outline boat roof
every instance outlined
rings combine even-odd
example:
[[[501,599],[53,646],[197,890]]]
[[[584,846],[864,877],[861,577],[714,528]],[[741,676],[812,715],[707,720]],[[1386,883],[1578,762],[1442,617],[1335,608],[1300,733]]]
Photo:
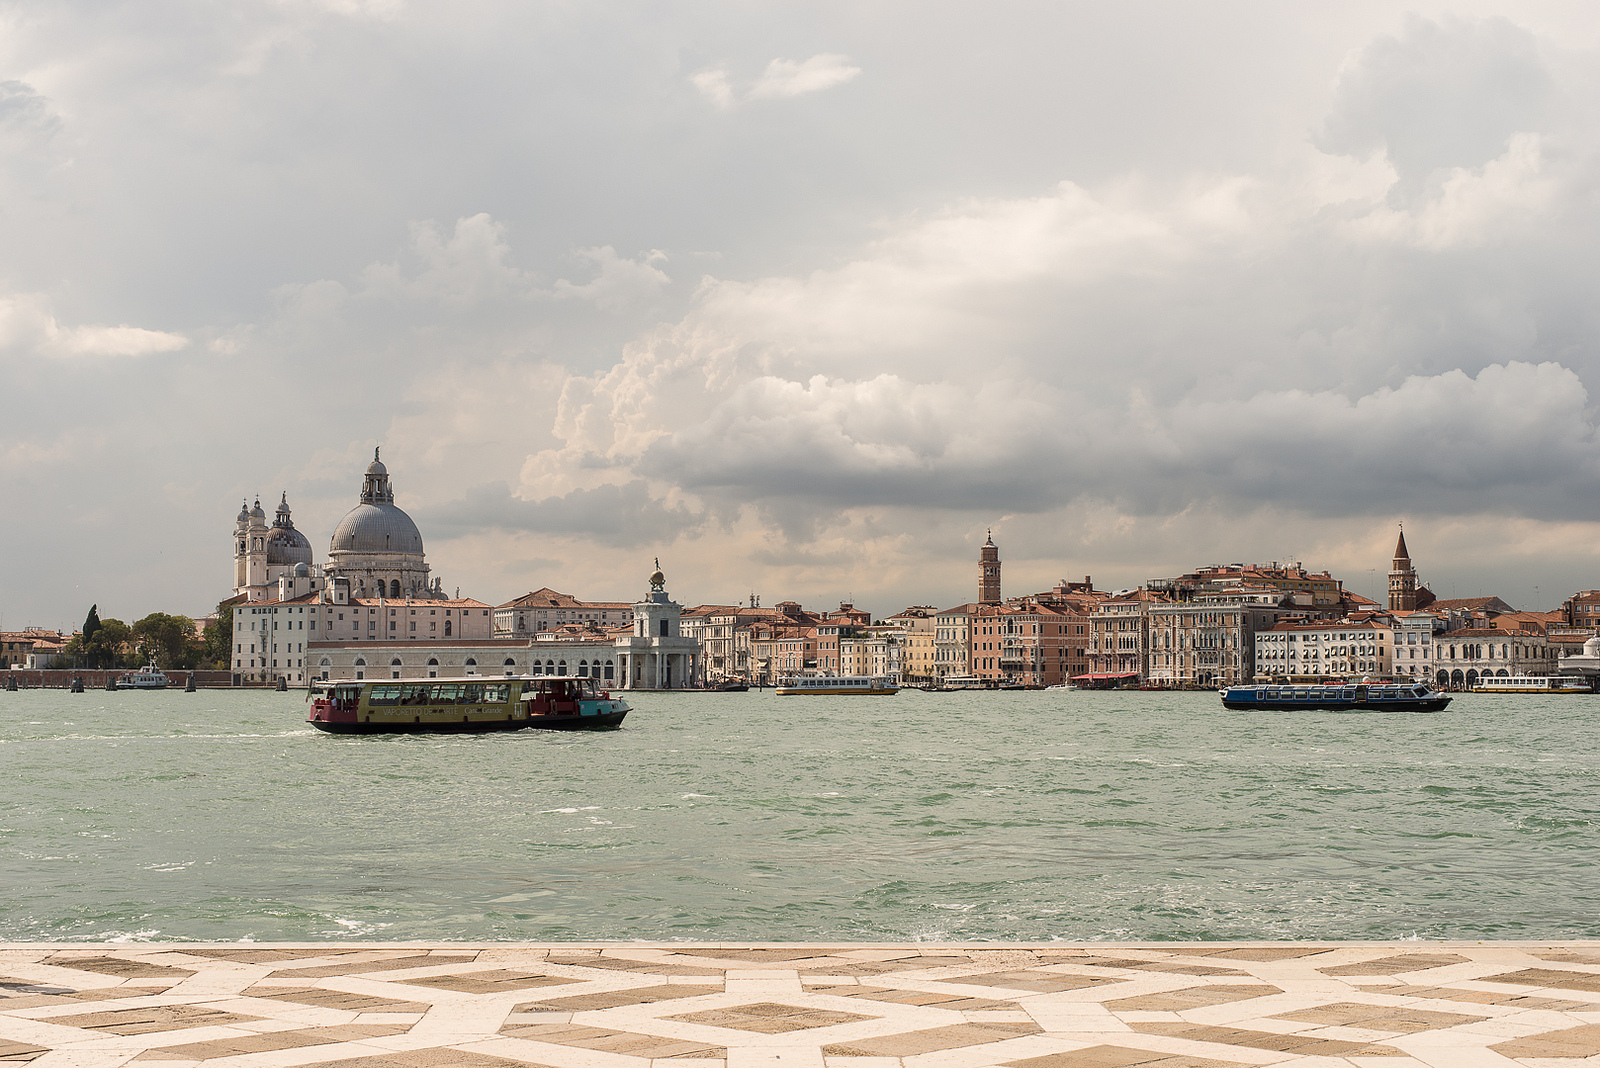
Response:
[[[395,679],[312,679],[313,687],[329,687],[338,685],[361,686],[404,684],[449,684],[472,683],[478,684],[493,683],[543,681],[585,681],[593,683],[599,681],[585,676],[563,675],[502,675],[481,674],[465,676],[437,677],[410,677]]]

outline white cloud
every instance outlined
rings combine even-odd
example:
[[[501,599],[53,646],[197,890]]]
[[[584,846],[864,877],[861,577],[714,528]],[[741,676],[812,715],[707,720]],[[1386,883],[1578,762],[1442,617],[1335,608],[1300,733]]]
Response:
[[[825,90],[850,81],[860,74],[861,68],[850,64],[847,56],[833,53],[820,53],[800,62],[779,58],[773,59],[748,93],[750,99],[773,98],[789,98]]]
[[[59,358],[82,357],[138,357],[181,350],[190,343],[184,335],[125,325],[114,326],[88,325],[72,327],[62,326],[50,311],[48,301],[40,295],[0,296],[0,350],[10,350]]]
[[[608,246],[580,249],[576,254],[595,268],[596,276],[586,283],[576,284],[566,279],[555,282],[554,295],[559,299],[573,298],[591,301],[601,310],[614,311],[649,302],[658,296],[672,280],[654,264],[666,261],[666,254],[656,249],[636,260],[618,256],[613,247]]]
[[[1437,251],[1457,247],[1481,245],[1510,238],[1516,230],[1538,224],[1559,195],[1562,178],[1550,174],[1542,154],[1540,136],[1535,133],[1514,134],[1505,154],[1477,169],[1453,168],[1432,197],[1410,209],[1395,210],[1383,204],[1351,224],[1356,232]]]
[[[760,77],[741,93],[736,88],[728,71],[721,67],[702,70],[692,75],[689,80],[705,98],[720,109],[729,109],[740,103],[751,100],[792,98],[826,90],[853,80],[861,73],[861,68],[850,64],[848,56],[834,53],[820,53],[802,61],[779,58],[771,60]]]
[[[472,306],[499,297],[525,295],[533,288],[527,274],[506,262],[510,252],[504,224],[494,220],[487,212],[458,219],[448,237],[431,221],[411,223],[410,255],[418,268],[409,274],[400,262],[373,264],[363,274],[368,291],[459,306]]]

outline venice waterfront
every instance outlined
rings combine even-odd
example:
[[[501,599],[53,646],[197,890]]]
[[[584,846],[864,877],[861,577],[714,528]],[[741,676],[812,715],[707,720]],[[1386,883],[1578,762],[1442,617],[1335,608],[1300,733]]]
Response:
[[[625,729],[607,733],[343,738],[309,730],[300,693],[0,693],[0,940],[718,940],[807,941],[1600,938],[1600,697],[1461,696],[1439,715],[1227,713],[1213,694],[1023,692],[836,698],[735,694],[637,694]]]

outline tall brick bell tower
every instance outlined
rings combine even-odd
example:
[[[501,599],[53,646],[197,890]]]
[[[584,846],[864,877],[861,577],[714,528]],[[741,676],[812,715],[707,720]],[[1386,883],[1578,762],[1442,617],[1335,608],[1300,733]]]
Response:
[[[1417,594],[1418,586],[1417,574],[1410,560],[1402,528],[1400,532],[1389,575],[1389,610],[1394,611],[1416,611],[1418,598]]]
[[[985,543],[980,550],[980,578],[978,602],[984,604],[1001,604],[1001,563],[998,550],[992,539],[991,529]]]

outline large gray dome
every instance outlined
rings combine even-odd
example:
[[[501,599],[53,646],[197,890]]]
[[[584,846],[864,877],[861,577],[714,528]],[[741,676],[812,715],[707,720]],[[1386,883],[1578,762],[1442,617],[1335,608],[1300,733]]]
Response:
[[[386,503],[362,503],[348,513],[339,523],[332,537],[330,551],[363,553],[382,552],[402,552],[422,554],[424,550],[420,532],[410,517],[395,505]]]

